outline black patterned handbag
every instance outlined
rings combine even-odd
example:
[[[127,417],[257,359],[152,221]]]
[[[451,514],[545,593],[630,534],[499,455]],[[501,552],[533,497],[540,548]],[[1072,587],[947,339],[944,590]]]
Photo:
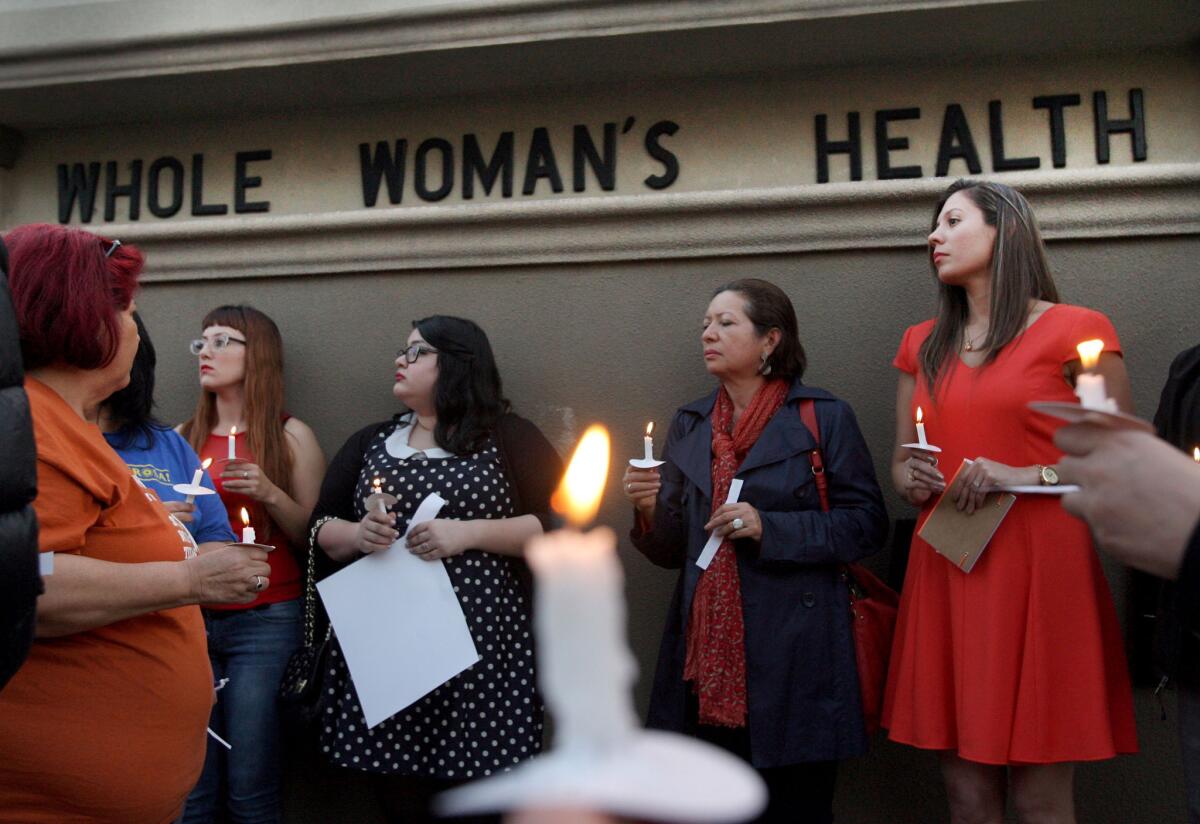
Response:
[[[316,523],[310,533],[305,580],[304,605],[304,644],[290,657],[279,687],[278,694],[281,710],[288,719],[301,726],[313,726],[320,716],[328,693],[322,687],[326,674],[328,651],[332,641],[332,627],[326,618],[324,636],[318,641],[316,637],[318,611],[319,607],[315,585],[315,536],[324,522]]]

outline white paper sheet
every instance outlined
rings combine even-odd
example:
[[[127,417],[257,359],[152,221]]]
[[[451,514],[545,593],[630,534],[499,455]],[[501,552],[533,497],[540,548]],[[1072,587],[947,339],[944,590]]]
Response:
[[[54,574],[54,552],[40,552],[38,557],[39,565],[39,574],[44,577]]]
[[[421,503],[411,520],[407,531],[388,549],[362,558],[316,585],[333,625],[353,679],[368,727],[374,727],[480,660],[464,614],[443,562],[422,560],[407,550],[404,537],[417,525],[434,518],[446,502],[434,492]]]
[[[701,569],[707,569],[723,540],[723,536],[716,535],[714,530],[709,537],[696,562]],[[725,504],[734,503],[738,501],[743,483],[743,479],[733,478]]]

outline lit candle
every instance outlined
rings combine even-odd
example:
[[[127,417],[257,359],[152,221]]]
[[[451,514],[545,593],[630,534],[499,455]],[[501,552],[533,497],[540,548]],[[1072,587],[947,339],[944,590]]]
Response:
[[[375,476],[372,481],[373,497],[378,496],[376,499],[376,505],[380,513],[386,515],[387,509],[387,504],[383,497],[382,482],[381,477]]]
[[[585,433],[551,502],[573,527],[534,537],[527,544],[526,557],[537,578],[535,615],[540,679],[543,693],[556,722],[556,749],[578,751],[611,751],[639,729],[631,692],[637,666],[624,640],[623,572],[616,553],[616,533],[604,526],[585,533],[580,530],[596,516],[606,478],[609,458],[609,437],[603,428],[595,425]]]
[[[926,447],[929,445],[926,437],[925,426],[923,422],[923,410],[919,405],[917,408],[915,422],[918,440],[921,447]]]
[[[228,437],[228,441],[227,456],[228,460],[236,460],[236,442],[235,438],[237,430],[236,426],[231,426]]]
[[[212,458],[207,458],[202,462],[200,466],[195,472],[190,485],[194,487],[199,487],[204,473],[212,462]],[[188,494],[185,501],[188,504],[192,504],[195,498],[195,494]]]
[[[1198,447],[1194,447],[1193,454],[1194,461],[1200,465],[1200,446],[1196,446]]]
[[[251,544],[256,542],[256,533],[254,528],[250,526],[250,520],[248,512],[246,508],[242,507],[240,511],[240,516],[244,526],[242,532],[241,543]]]
[[[1084,408],[1097,411],[1117,412],[1116,403],[1107,396],[1104,376],[1091,371],[1097,364],[1104,347],[1103,340],[1093,339],[1078,344],[1077,348],[1084,371],[1079,374],[1076,379],[1075,392]]]
[[[652,421],[647,423],[644,439],[644,460],[649,462],[654,460],[653,451],[653,440],[652,435],[654,428],[654,422]]]

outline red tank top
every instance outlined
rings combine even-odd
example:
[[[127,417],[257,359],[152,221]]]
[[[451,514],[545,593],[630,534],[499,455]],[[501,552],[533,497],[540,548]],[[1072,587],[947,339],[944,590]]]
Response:
[[[210,609],[247,609],[263,604],[280,602],[297,598],[301,595],[301,574],[294,550],[284,532],[270,517],[264,505],[242,494],[225,490],[220,476],[228,454],[228,437],[211,434],[199,452],[201,459],[213,458],[209,473],[226,509],[231,529],[240,538],[243,526],[239,510],[245,506],[250,517],[250,525],[256,529],[256,543],[275,546],[267,558],[271,568],[269,587],[252,602],[241,605],[205,605]],[[257,462],[249,449],[245,433],[239,431],[235,436],[235,448],[237,457],[242,460]]]

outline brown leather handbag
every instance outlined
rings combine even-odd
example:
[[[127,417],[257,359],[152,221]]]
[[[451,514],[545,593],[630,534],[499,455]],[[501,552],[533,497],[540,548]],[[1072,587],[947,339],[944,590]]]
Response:
[[[841,574],[848,587],[851,618],[864,721],[868,734],[873,735],[880,727],[884,690],[899,601],[898,594],[860,563],[842,565]],[[829,512],[828,488],[820,445],[820,433],[815,411],[815,402],[811,399],[801,399],[799,414],[818,446],[809,454],[822,511]]]

